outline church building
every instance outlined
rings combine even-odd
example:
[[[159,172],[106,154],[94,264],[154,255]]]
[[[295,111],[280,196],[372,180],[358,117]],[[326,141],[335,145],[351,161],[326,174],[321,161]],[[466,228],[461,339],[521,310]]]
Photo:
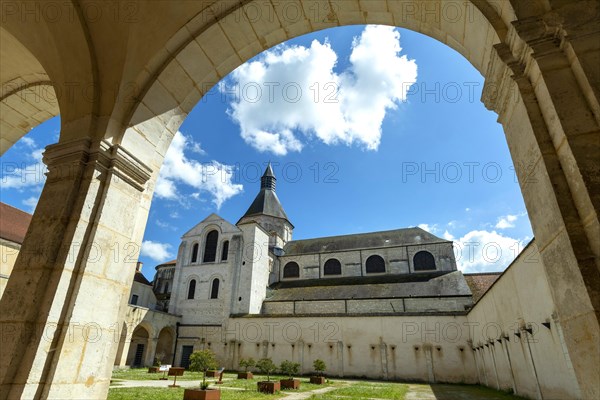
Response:
[[[404,312],[466,311],[472,304],[471,292],[461,272],[457,271],[452,242],[437,237],[419,228],[414,228],[302,240],[292,240],[293,225],[289,220],[276,194],[276,180],[270,164],[262,175],[260,191],[244,215],[234,225],[213,213],[183,235],[177,258],[169,307],[170,314],[181,315],[183,324],[222,324],[231,316],[256,315],[311,315],[382,314]]]

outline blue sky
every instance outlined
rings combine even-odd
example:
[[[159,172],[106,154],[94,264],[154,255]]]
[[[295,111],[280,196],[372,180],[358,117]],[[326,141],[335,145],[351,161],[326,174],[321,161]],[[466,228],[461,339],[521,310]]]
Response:
[[[294,239],[298,239],[420,226],[441,237],[455,241],[459,268],[466,272],[503,270],[533,236],[505,138],[495,114],[485,109],[480,100],[484,78],[459,54],[429,37],[403,29],[352,26],[327,30],[294,39],[261,55],[231,74],[203,98],[188,116],[169,151],[153,201],[141,255],[146,276],[151,279],[155,264],[175,258],[181,235],[214,211],[234,224],[247,209],[259,189],[259,175],[270,160],[278,179],[276,191],[294,227]],[[41,150],[58,139],[60,123],[56,117],[34,129],[2,156],[2,201],[30,212],[34,209],[42,184]]]

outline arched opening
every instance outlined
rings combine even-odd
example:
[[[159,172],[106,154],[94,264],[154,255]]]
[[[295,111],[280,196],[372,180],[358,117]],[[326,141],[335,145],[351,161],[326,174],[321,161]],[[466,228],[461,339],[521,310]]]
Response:
[[[193,247],[192,245],[191,259],[191,263],[196,263],[198,259],[199,244],[198,243],[194,243]]]
[[[324,272],[323,270],[324,275],[341,275],[342,273],[342,269],[341,264],[339,260],[333,258],[326,261],[324,265]]]
[[[219,234],[217,230],[212,230],[206,235],[205,245],[204,249],[203,262],[214,262],[216,259],[218,239]]]
[[[222,246],[221,261],[226,261],[228,260],[229,246],[229,241],[227,240],[225,241],[224,241]]]
[[[210,299],[218,299],[219,295],[219,291],[220,281],[218,278],[215,278],[212,282],[211,286]]]
[[[260,50],[273,45],[288,37],[323,27],[359,23],[394,23],[424,32],[455,47],[497,87],[505,84],[508,89],[501,88],[501,92],[508,91],[519,92],[514,83],[509,82],[507,76],[515,74],[520,85],[527,85],[528,78],[533,79],[531,71],[538,71],[530,56],[531,52],[519,37],[520,32],[511,32],[511,43],[504,43],[506,32],[519,24],[509,24],[518,19],[522,10],[513,10],[512,5],[517,3],[508,3],[501,13],[494,11],[494,7],[486,2],[475,2],[479,5],[472,9],[471,20],[462,19],[457,23],[440,22],[440,18],[420,18],[421,14],[407,15],[400,2],[391,2],[382,10],[371,4],[346,5],[340,2],[341,10],[327,10],[325,18],[311,20],[311,16],[303,15],[304,20],[299,24],[281,19],[284,30],[279,26],[267,29],[259,35],[251,28],[252,34],[242,35],[242,39],[235,40],[226,33],[230,31],[223,22],[229,17],[234,18],[228,9],[215,18],[203,18],[202,10],[196,9],[186,15],[185,21],[198,25],[200,20],[210,22],[214,25],[187,27],[182,27],[181,32],[202,32],[188,39],[185,35],[173,35],[170,31],[163,36],[175,38],[160,55],[173,63],[169,65],[158,57],[151,62],[141,61],[139,65],[147,65],[153,71],[143,74],[153,80],[158,76],[157,82],[144,82],[139,98],[144,104],[134,111],[136,105],[132,106],[133,120],[122,121],[118,118],[111,118],[115,124],[130,127],[132,134],[121,141],[115,140],[127,149],[141,149],[139,158],[154,168],[160,168],[161,157],[156,157],[153,144],[160,142],[161,149],[165,149],[171,139],[155,132],[165,130],[165,126],[176,130],[178,124],[177,119],[187,112],[203,93],[189,94],[203,87],[213,76],[224,76],[227,72],[236,67],[245,59],[254,55]],[[564,122],[570,122],[562,108],[555,123],[547,122],[554,118],[553,104],[556,87],[547,89],[550,97],[548,101],[544,81],[549,81],[545,71],[541,71],[542,77],[535,82],[540,82],[541,89],[526,87],[524,91],[532,93],[525,106],[520,96],[513,102],[500,95],[486,103],[490,108],[501,109],[500,118],[505,125],[524,192],[536,226],[536,233],[543,245],[543,259],[548,262],[547,270],[563,272],[559,274],[546,274],[551,283],[559,314],[567,327],[564,331],[573,332],[576,325],[569,310],[579,310],[578,304],[585,304],[585,313],[596,316],[591,318],[597,326],[598,303],[595,299],[590,307],[588,294],[596,291],[590,282],[596,282],[597,273],[583,276],[579,269],[589,271],[594,269],[589,267],[590,254],[597,258],[597,248],[589,249],[598,224],[593,205],[590,212],[582,212],[589,209],[590,193],[586,192],[588,175],[583,171],[582,178],[578,177],[579,161],[583,161],[581,154],[573,154],[568,150],[585,147],[574,143],[575,139],[563,133],[572,133]],[[541,167],[543,179],[536,181],[537,185],[528,185],[522,182],[529,162],[532,158]],[[177,65],[174,53],[185,53],[195,51],[198,57],[187,57],[188,60],[208,59],[206,68],[195,68],[195,72],[187,70],[185,66],[186,54],[177,54]],[[553,148],[544,121],[551,125],[553,133],[557,132],[568,148],[559,153]],[[578,281],[569,283],[570,290],[564,291],[560,281],[563,276],[582,276],[588,290]],[[150,121],[152,116],[161,116],[147,125],[151,125],[160,119],[159,127],[153,132],[151,128],[137,125],[142,121]],[[521,59],[513,57],[513,41],[518,50],[528,49],[527,57]],[[563,292],[582,293],[583,301],[565,296]],[[575,340],[567,335],[567,347],[571,350],[575,349]],[[560,79],[566,89],[577,87],[572,82]],[[198,44],[211,44],[220,50],[203,49]],[[133,237],[138,243],[141,238],[127,231],[123,237]],[[574,361],[578,375],[586,368]],[[107,137],[118,138],[120,134],[107,130]],[[585,224],[578,215],[593,215]],[[119,274],[112,271],[111,279],[118,283]],[[583,186],[583,193],[569,193]],[[299,31],[288,30],[291,26],[300,26]],[[544,110],[544,116],[536,108],[538,103]],[[108,304],[116,303],[115,298],[107,299]],[[139,221],[144,219],[144,211],[140,211]],[[540,98],[536,100],[536,90],[542,93]],[[514,71],[507,70],[504,64],[509,64]],[[278,10],[273,7],[270,11],[277,15]],[[222,38],[217,42],[211,39],[215,36]],[[40,238],[32,235],[31,243]],[[539,42],[549,43],[544,36]],[[67,218],[62,218],[68,221],[71,214],[65,212]],[[96,113],[93,115],[109,115],[109,113]],[[587,112],[585,107],[574,108]],[[592,381],[582,377],[581,382]],[[529,29],[529,33],[542,30]],[[564,259],[560,259],[554,254],[560,254]],[[191,76],[191,84],[180,84],[189,81]],[[597,128],[585,131],[597,132]],[[566,70],[562,69],[557,72],[562,74]],[[76,209],[73,215],[80,215]],[[568,172],[571,165],[573,173]],[[147,212],[149,207],[141,208]],[[190,19],[189,15],[198,15]],[[158,40],[158,46],[164,45]],[[88,115],[81,115],[82,120]],[[102,126],[97,130],[103,132]],[[55,40],[59,43],[67,41]],[[85,54],[91,52],[75,52]],[[18,292],[15,285],[14,293]],[[557,108],[563,107],[557,103]]]
[[[434,270],[436,269],[435,259],[433,255],[427,251],[419,251],[414,255],[413,260],[413,267],[415,271],[419,271]]]
[[[156,347],[155,358],[159,360],[163,364],[169,364],[172,362],[174,346],[174,336],[172,328],[166,327],[160,331]]]
[[[381,256],[377,255],[372,255],[367,258],[365,265],[366,267],[366,273],[382,273],[386,272],[385,262],[383,258]]]
[[[283,278],[297,278],[300,276],[300,272],[299,265],[295,262],[289,262],[284,266],[283,273]]]
[[[148,330],[143,326],[138,325],[134,330],[132,334],[127,360],[126,364],[134,368],[138,368],[146,366],[147,362],[146,358],[147,358],[148,343],[150,335]]]
[[[197,280],[193,279],[189,282],[188,290],[187,299],[194,299],[195,297],[196,285],[196,281]]]

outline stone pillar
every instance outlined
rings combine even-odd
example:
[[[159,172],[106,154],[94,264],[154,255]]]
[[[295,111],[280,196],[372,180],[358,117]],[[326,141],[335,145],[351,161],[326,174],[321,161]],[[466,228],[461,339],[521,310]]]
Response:
[[[591,111],[591,106],[563,53],[558,33],[548,33],[547,27],[537,19],[519,20],[514,25],[526,43],[520,46],[530,46],[533,52],[521,48],[517,56],[508,44],[502,43],[494,46],[500,62],[491,61],[487,76],[496,80],[499,95],[492,99],[483,97],[487,107],[496,111],[505,130],[508,143],[551,291],[557,314],[564,329],[566,341],[583,398],[600,398],[600,384],[596,373],[600,360],[600,272],[597,237],[600,232],[596,202],[599,164],[596,159],[600,148],[598,125]]]
[[[159,338],[148,338],[145,351],[144,364],[145,367],[149,367],[154,365],[154,361],[158,339]]]
[[[150,170],[119,145],[112,145],[106,141],[83,139],[48,146],[43,160],[49,167],[48,177],[6,290],[0,302],[0,320],[2,336],[0,359],[0,399],[24,398],[28,399],[101,398],[106,397],[126,310],[128,296],[147,215],[143,193],[151,174]],[[127,263],[128,255],[134,262]]]

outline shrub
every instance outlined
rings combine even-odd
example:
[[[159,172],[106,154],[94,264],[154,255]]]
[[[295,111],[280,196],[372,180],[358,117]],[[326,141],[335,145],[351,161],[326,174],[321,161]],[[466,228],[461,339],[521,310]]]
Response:
[[[203,372],[203,379],[201,385],[201,389],[204,390],[209,386],[206,382],[206,373],[208,370],[212,370],[216,369],[218,365],[216,360],[215,355],[211,350],[203,350],[194,352],[190,355],[189,362],[190,360],[189,369],[190,371],[199,372]]]
[[[239,362],[239,366],[243,368],[245,372],[248,372],[248,369],[253,367],[256,365],[256,361],[251,357],[247,359],[242,358]]]
[[[280,371],[284,374],[287,375],[289,379],[293,379],[293,375],[296,375],[298,372],[300,367],[300,363],[296,363],[286,360],[285,360],[281,363],[280,367]]]
[[[313,363],[313,367],[315,371],[316,371],[318,376],[322,376],[324,371],[326,370],[326,365],[324,361],[320,359],[316,359]]]
[[[256,363],[256,367],[259,369],[262,374],[267,375],[267,381],[270,381],[270,374],[271,374],[277,370],[276,366],[270,358],[263,358]]]

